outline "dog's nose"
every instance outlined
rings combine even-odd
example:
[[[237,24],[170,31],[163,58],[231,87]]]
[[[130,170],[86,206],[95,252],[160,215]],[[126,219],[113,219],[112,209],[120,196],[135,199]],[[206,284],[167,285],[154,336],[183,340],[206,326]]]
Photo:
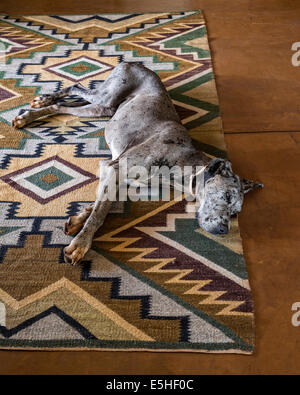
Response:
[[[229,226],[225,224],[219,224],[219,225],[212,229],[208,230],[206,230],[210,233],[214,235],[223,235],[227,234],[229,230]]]
[[[216,230],[216,233],[219,234],[227,234],[229,229],[228,230],[228,225],[224,224],[219,224]]]

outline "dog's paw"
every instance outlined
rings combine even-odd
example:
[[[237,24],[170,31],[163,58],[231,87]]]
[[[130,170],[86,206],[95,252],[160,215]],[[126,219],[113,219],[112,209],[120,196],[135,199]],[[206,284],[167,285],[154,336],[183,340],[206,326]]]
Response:
[[[30,106],[33,108],[40,108],[48,106],[55,103],[56,99],[56,97],[55,95],[45,94],[35,98],[30,102]]]
[[[72,265],[75,265],[81,261],[90,248],[90,244],[81,242],[76,240],[76,237],[70,244],[70,245],[64,248],[64,259],[65,263],[68,263]]]
[[[12,121],[12,126],[15,128],[21,128],[27,124],[31,122],[31,115],[30,111],[25,111],[25,112],[18,116],[13,120]]]

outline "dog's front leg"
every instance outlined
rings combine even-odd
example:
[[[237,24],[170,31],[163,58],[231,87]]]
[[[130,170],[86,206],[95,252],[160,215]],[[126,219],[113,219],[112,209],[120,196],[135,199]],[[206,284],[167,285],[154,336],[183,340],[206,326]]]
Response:
[[[98,228],[103,224],[104,220],[110,209],[112,202],[108,200],[104,202],[96,201],[94,208],[91,214],[85,224],[83,228],[78,234],[72,241],[69,246],[65,247],[64,252],[64,259],[66,263],[70,263],[74,265],[80,262],[83,258],[90,248],[92,244],[93,237]]]
[[[74,265],[81,261],[91,246],[94,234],[103,223],[110,209],[112,202],[109,197],[109,191],[116,187],[116,169],[112,166],[107,166],[103,182],[100,186],[98,196],[91,213],[82,229],[72,241],[69,246],[65,247],[64,252],[64,256],[65,262]]]
[[[64,233],[67,235],[73,235],[79,232],[83,227],[86,221],[90,215],[93,209],[93,205],[92,205],[88,207],[87,207],[81,212],[75,216],[73,216],[69,217],[66,223],[65,222]]]

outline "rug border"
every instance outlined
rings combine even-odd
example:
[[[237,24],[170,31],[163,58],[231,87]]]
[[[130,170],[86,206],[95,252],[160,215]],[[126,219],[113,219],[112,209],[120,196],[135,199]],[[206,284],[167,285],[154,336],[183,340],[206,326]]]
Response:
[[[121,348],[99,348],[91,347],[93,348],[77,347],[69,347],[71,348],[63,347],[56,348],[42,347],[31,347],[27,346],[23,347],[4,347],[0,346],[0,350],[29,351],[62,351],[96,351],[119,352],[141,352],[170,353],[174,353],[178,352],[183,353],[193,353],[216,354],[230,354],[249,355],[253,355],[254,350],[250,351],[245,351],[237,349],[221,350],[211,350],[213,351],[202,349],[159,349],[137,348],[138,349],[131,348],[127,349]]]
[[[253,345],[247,344],[243,345],[238,343],[233,344],[231,343],[205,343],[190,343],[186,344],[179,342],[173,343],[152,341],[154,342],[130,341],[119,341],[111,340],[91,339],[73,340],[75,339],[37,340],[33,340],[11,339],[11,346],[8,346],[7,338],[2,338],[0,341],[0,349],[29,350],[46,350],[53,351],[57,350],[66,351],[86,351],[90,350],[99,351],[135,351],[164,352],[192,352],[215,353],[226,353],[247,354],[251,354],[255,351]],[[210,349],[211,346],[215,346],[215,349]],[[198,344],[200,348],[196,348]]]
[[[177,13],[184,12],[196,12],[204,14],[204,11],[201,9],[186,9],[184,10],[180,9],[182,10],[157,11],[153,11],[137,12],[136,14],[142,15],[143,14],[149,14],[168,13],[172,13],[179,12]],[[123,14],[127,15],[130,14],[134,14],[134,12],[119,12],[121,13],[115,12],[106,12],[102,13],[88,13],[84,14],[78,13],[80,14],[68,13],[56,13],[55,15],[57,16],[62,15],[66,15],[70,16],[75,15],[106,15]],[[21,16],[19,17],[26,16],[49,16],[49,14],[45,14],[41,13],[35,14],[32,13],[28,14],[22,14],[10,13],[12,14],[6,13],[0,13],[0,17],[3,16]],[[51,13],[52,16],[55,13]]]

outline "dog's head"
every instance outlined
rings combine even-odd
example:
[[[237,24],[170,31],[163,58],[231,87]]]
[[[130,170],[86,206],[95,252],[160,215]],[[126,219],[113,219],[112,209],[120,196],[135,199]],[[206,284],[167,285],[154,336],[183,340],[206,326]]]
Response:
[[[204,184],[201,190],[201,194],[196,192],[196,198],[198,198],[200,205],[197,214],[199,225],[206,231],[212,234],[227,234],[230,228],[230,218],[237,213],[241,211],[244,197],[244,194],[256,188],[263,187],[262,184],[244,179],[233,173],[231,163],[227,160],[216,158],[209,163],[204,172]]]

